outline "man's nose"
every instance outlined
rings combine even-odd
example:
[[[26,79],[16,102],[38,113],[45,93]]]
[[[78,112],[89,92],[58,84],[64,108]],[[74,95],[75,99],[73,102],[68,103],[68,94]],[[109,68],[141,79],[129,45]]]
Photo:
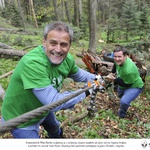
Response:
[[[118,60],[119,60],[119,57],[116,57],[113,59]]]
[[[55,50],[58,52],[62,51],[61,50],[61,45],[59,44],[57,44]]]

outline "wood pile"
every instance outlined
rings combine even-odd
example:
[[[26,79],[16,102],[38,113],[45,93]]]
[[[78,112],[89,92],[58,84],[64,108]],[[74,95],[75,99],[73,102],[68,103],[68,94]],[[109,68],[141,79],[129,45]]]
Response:
[[[108,75],[111,71],[113,66],[113,63],[111,62],[104,61],[96,54],[92,52],[88,52],[82,51],[82,60],[85,64],[91,73],[96,73],[101,75],[104,76]]]

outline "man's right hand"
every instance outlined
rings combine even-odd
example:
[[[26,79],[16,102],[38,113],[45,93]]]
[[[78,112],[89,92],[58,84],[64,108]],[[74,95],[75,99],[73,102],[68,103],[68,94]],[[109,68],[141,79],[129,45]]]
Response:
[[[105,80],[111,81],[115,81],[113,80],[116,79],[116,75],[112,73],[108,74],[106,77],[105,75]]]

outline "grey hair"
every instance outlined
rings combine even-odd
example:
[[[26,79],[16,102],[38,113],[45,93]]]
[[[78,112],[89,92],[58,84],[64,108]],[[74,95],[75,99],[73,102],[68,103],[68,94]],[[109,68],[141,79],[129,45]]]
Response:
[[[70,44],[72,42],[73,38],[73,29],[67,24],[61,21],[55,21],[52,23],[50,23],[45,27],[44,32],[44,38],[47,39],[47,37],[48,33],[52,30],[60,31],[64,31],[68,33],[70,37]]]

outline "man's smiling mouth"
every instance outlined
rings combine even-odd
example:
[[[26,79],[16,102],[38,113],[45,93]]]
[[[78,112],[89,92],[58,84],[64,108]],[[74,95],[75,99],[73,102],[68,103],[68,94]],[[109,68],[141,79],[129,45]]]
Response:
[[[59,57],[63,56],[64,53],[61,53],[51,52],[51,54],[57,57]]]

